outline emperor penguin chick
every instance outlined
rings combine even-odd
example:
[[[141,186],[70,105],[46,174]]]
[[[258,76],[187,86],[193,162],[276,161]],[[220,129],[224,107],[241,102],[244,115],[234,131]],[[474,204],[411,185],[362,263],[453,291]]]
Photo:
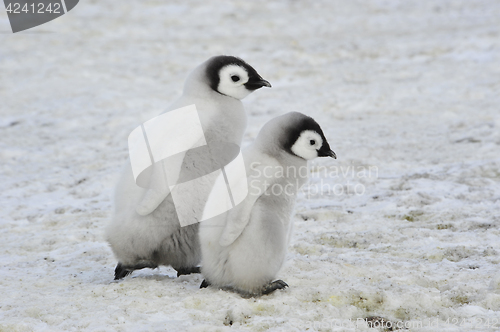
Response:
[[[307,181],[307,161],[319,157],[336,157],[317,122],[310,117],[297,112],[291,112],[273,119],[264,125],[253,144],[242,152],[247,178],[248,194],[242,202],[227,212],[202,222],[199,231],[202,260],[201,272],[205,278],[200,288],[211,285],[219,288],[233,290],[244,296],[260,296],[288,286],[281,280],[273,281],[284,261],[292,230],[291,218],[298,189]],[[212,193],[209,200],[216,199]]]
[[[219,166],[212,155],[200,155],[199,150],[191,149],[181,154],[173,168],[168,169],[169,175],[168,182],[164,172],[165,167],[154,164],[147,189],[136,184],[131,165],[129,160],[115,189],[114,206],[115,211],[112,221],[106,230],[107,239],[118,262],[115,272],[115,279],[121,279],[136,269],[155,268],[161,265],[170,265],[180,274],[198,272],[201,255],[198,239],[198,223],[182,227],[168,186],[186,179],[186,173],[193,177],[198,177],[209,173]],[[195,104],[207,147],[218,146],[220,150],[238,150],[246,127],[246,116],[241,99],[261,87],[271,87],[270,83],[262,78],[255,69],[241,59],[231,56],[216,56],[207,60],[192,71],[185,82],[183,94],[165,112]],[[210,191],[210,182],[197,191],[197,200],[190,201],[188,206],[194,216],[201,216],[206,198]],[[179,142],[166,142],[160,144],[175,144]]]

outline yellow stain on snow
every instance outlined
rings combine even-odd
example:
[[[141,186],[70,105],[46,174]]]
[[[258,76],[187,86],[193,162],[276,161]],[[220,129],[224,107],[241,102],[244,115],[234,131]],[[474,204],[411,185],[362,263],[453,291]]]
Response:
[[[343,298],[339,296],[333,295],[329,297],[328,302],[329,303],[334,306],[340,306],[344,304]]]

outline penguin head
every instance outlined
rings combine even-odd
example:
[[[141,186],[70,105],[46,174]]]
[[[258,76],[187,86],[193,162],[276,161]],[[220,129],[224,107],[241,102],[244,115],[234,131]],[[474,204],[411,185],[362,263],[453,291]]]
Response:
[[[208,60],[206,71],[209,84],[211,89],[223,95],[238,99],[242,99],[255,90],[265,86],[271,88],[271,84],[260,76],[254,68],[241,59],[236,57],[220,55],[222,56],[215,56]]]
[[[306,129],[300,132],[299,136],[291,146],[290,149],[291,153],[297,156],[307,160],[313,159],[317,157],[331,157],[336,159],[336,155],[330,148],[329,144],[323,134],[320,127],[319,131],[312,129]]]
[[[336,154],[332,151],[326,138],[319,124],[312,118],[301,113],[294,112],[283,115],[291,119],[285,128],[285,136],[283,140],[284,144],[284,149],[288,152],[303,159],[308,160],[318,157],[331,157],[336,159]]]
[[[283,150],[287,153],[303,159],[308,160],[318,157],[331,157],[336,159],[336,154],[332,151],[328,142],[320,126],[314,119],[299,112],[291,112],[273,119],[264,126],[259,134],[258,139],[262,147],[269,151]],[[270,143],[275,141],[275,145]]]

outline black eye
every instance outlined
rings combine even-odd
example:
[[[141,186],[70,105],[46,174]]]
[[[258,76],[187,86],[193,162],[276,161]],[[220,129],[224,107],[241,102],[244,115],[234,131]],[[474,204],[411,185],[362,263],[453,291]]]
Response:
[[[240,79],[240,77],[236,75],[232,75],[231,78],[233,82],[238,82]]]
[[[315,145],[316,144],[315,140],[310,140],[310,145]]]

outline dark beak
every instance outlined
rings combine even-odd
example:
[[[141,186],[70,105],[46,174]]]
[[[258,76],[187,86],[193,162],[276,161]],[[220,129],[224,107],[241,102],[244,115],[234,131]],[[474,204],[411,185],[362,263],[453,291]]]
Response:
[[[337,159],[335,152],[328,148],[324,149],[323,147],[319,150],[317,151],[319,152],[318,155],[320,157],[331,157],[335,159]]]
[[[251,77],[248,82],[244,84],[249,90],[256,90],[262,87],[271,87],[271,84],[266,80],[265,80],[261,77]]]

